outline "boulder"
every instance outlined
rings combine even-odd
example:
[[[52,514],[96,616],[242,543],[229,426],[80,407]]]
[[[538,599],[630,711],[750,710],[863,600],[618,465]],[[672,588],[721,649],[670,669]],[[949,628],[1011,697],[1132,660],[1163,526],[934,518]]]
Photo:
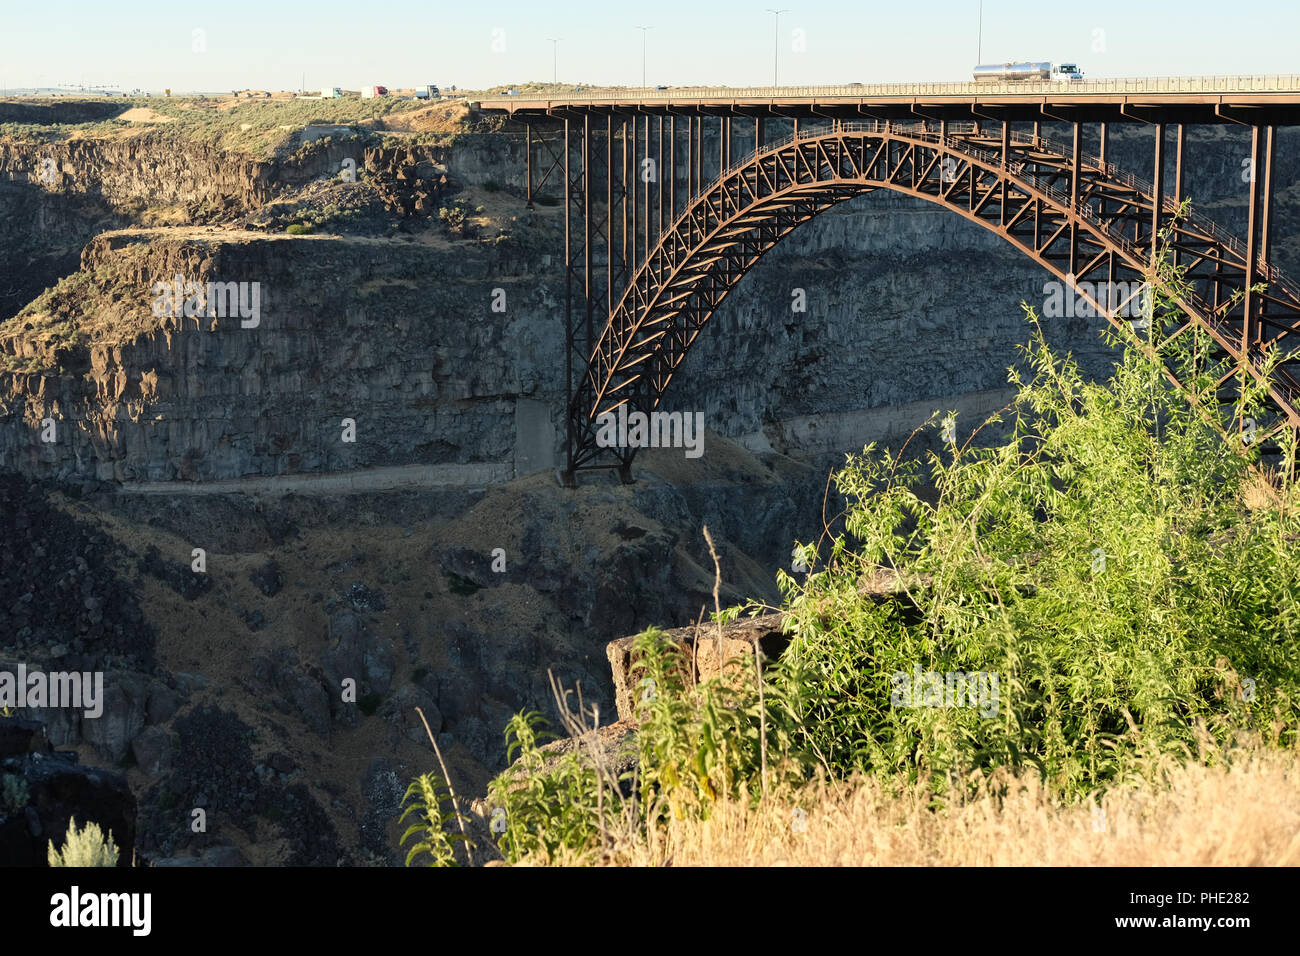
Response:
[[[399,734],[417,743],[427,744],[428,737],[419,715],[414,708],[419,707],[429,725],[429,731],[436,735],[441,731],[442,717],[437,705],[430,694],[418,685],[408,684],[403,686],[383,703],[378,712],[379,716],[394,727]]]
[[[162,728],[154,726],[146,728],[131,741],[131,751],[140,770],[151,777],[167,773],[171,766],[171,736]]]
[[[782,630],[784,615],[779,612],[735,621],[723,627],[720,654],[716,629],[712,625],[690,626],[667,631],[668,638],[682,648],[688,662],[688,673],[682,675],[684,681],[700,682],[718,675],[728,662],[737,658],[752,660],[754,640],[758,640],[765,660],[772,660],[779,656],[789,642],[789,637]],[[636,701],[650,689],[641,685],[644,676],[637,666],[638,658],[633,649],[636,639],[635,634],[608,643],[606,650],[614,682],[615,704],[620,721],[635,720]]]
[[[127,753],[132,740],[145,726],[149,695],[149,680],[141,675],[130,673],[117,674],[105,682],[103,708],[100,716],[92,718],[81,715],[81,735],[105,759],[115,762],[120,761]]]

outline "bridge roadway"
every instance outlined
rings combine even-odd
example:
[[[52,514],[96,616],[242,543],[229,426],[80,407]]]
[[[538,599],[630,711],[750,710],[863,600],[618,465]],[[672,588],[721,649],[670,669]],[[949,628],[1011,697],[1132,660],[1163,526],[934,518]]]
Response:
[[[1159,108],[1162,122],[1234,122],[1285,125],[1300,118],[1300,74],[1273,75],[1127,78],[1073,81],[995,82],[937,82],[785,87],[675,87],[665,90],[629,88],[601,88],[541,94],[488,95],[473,103],[483,110],[500,111],[520,118],[558,113],[570,108],[585,110],[635,110],[652,114],[685,110],[740,115],[795,115],[818,108],[825,110],[809,115],[898,117],[930,114],[930,118],[970,118],[981,107],[998,108],[990,120],[1043,120],[1047,109],[1063,109],[1062,121],[1144,121],[1143,109]]]

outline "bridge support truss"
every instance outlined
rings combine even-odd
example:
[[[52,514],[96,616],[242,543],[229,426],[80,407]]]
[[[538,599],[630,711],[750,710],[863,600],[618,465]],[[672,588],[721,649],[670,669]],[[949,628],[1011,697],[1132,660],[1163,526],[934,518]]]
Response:
[[[800,224],[842,201],[882,188],[929,200],[996,232],[1064,281],[1118,327],[1125,302],[1097,301],[1091,290],[1145,280],[1159,237],[1192,290],[1178,302],[1192,319],[1171,337],[1201,324],[1236,371],[1219,381],[1221,404],[1236,404],[1245,375],[1262,380],[1265,351],[1276,348],[1285,358],[1266,380],[1271,417],[1261,432],[1268,441],[1300,425],[1300,290],[1269,263],[1273,226],[1275,126],[1300,121],[1300,107],[1235,116],[1121,106],[1117,109],[1077,111],[973,108],[964,116],[912,107],[903,115],[877,115],[862,109],[658,107],[654,109],[563,106],[520,117],[527,143],[526,184],[529,207],[545,189],[562,203],[564,225],[566,400],[566,460],[560,479],[572,487],[580,471],[612,467],[628,482],[636,448],[597,445],[597,420],[621,407],[651,414],[703,325],[740,278],[769,249]],[[1178,216],[1186,191],[1188,121],[1241,122],[1251,129],[1245,241],[1198,215]],[[1111,160],[1111,124],[1141,123],[1151,134],[1150,180],[1119,170]]]

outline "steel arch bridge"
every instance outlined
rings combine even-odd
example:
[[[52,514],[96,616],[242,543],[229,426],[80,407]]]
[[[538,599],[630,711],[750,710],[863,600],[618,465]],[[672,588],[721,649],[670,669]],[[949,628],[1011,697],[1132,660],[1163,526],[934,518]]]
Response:
[[[1129,324],[1127,304],[1108,294],[1119,283],[1141,284],[1147,278],[1157,237],[1183,271],[1188,288],[1176,300],[1189,320],[1164,334],[1166,341],[1200,325],[1233,370],[1218,382],[1220,403],[1235,404],[1245,374],[1267,389],[1270,418],[1259,431],[1269,441],[1300,422],[1300,289],[1263,258],[1269,235],[1273,126],[1253,126],[1251,167],[1263,171],[1250,186],[1250,238],[1243,243],[1200,215],[1180,215],[1186,122],[1179,124],[1173,191],[1165,189],[1164,125],[1157,123],[1153,183],[1138,179],[1107,162],[1104,124],[1099,155],[1084,154],[1082,124],[1074,122],[1071,146],[1055,145],[1034,129],[1014,130],[1011,122],[827,119],[795,123],[793,136],[765,143],[761,118],[755,118],[754,149],[738,162],[730,162],[730,118],[719,119],[718,177],[703,185],[703,120],[688,119],[684,171],[676,156],[679,135],[670,119],[666,151],[662,117],[657,144],[647,115],[639,146],[637,117],[615,126],[613,113],[606,118],[603,163],[590,112],[582,112],[580,124],[566,115],[560,148],[551,150],[551,173],[562,173],[565,190],[565,259],[568,272],[568,455],[562,481],[573,485],[578,470],[615,466],[627,481],[637,447],[600,447],[597,421],[622,407],[647,414],[656,411],[693,342],[728,293],[759,259],[798,226],[839,203],[881,188],[933,202],[1001,236],[1061,280],[1117,328]],[[527,130],[529,200],[533,194],[533,135]],[[1265,376],[1265,354],[1275,347],[1285,359]],[[639,175],[663,161],[663,177]]]

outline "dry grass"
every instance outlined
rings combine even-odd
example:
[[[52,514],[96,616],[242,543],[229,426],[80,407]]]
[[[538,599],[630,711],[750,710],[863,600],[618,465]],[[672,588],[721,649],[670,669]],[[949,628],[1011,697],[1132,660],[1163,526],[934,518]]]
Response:
[[[469,111],[463,102],[449,101],[406,112],[394,112],[372,121],[375,128],[383,131],[417,133],[438,133],[453,134],[465,131]]]
[[[118,116],[120,120],[138,123],[162,123],[173,122],[176,118],[163,115],[148,107],[134,106]]]
[[[896,795],[872,778],[831,785],[812,784],[799,793],[772,797],[755,810],[736,800],[720,802],[707,821],[672,820],[653,847],[643,838],[603,855],[599,863],[640,866],[1060,866],[1284,866],[1300,864],[1300,753],[1256,745],[1238,747],[1216,766],[1193,763],[1167,771],[1161,784],[1143,782],[1109,791],[1097,804],[1065,806],[1051,798],[1035,779],[1003,778],[1010,785],[1000,799],[990,786],[963,802],[940,810],[929,810],[930,793],[920,790]],[[550,861],[557,864],[581,864],[593,861],[577,856]]]
[[[1243,505],[1249,510],[1278,509],[1285,512],[1295,505],[1295,491],[1288,491],[1284,483],[1277,475],[1252,469],[1245,478],[1242,484],[1241,493]]]

